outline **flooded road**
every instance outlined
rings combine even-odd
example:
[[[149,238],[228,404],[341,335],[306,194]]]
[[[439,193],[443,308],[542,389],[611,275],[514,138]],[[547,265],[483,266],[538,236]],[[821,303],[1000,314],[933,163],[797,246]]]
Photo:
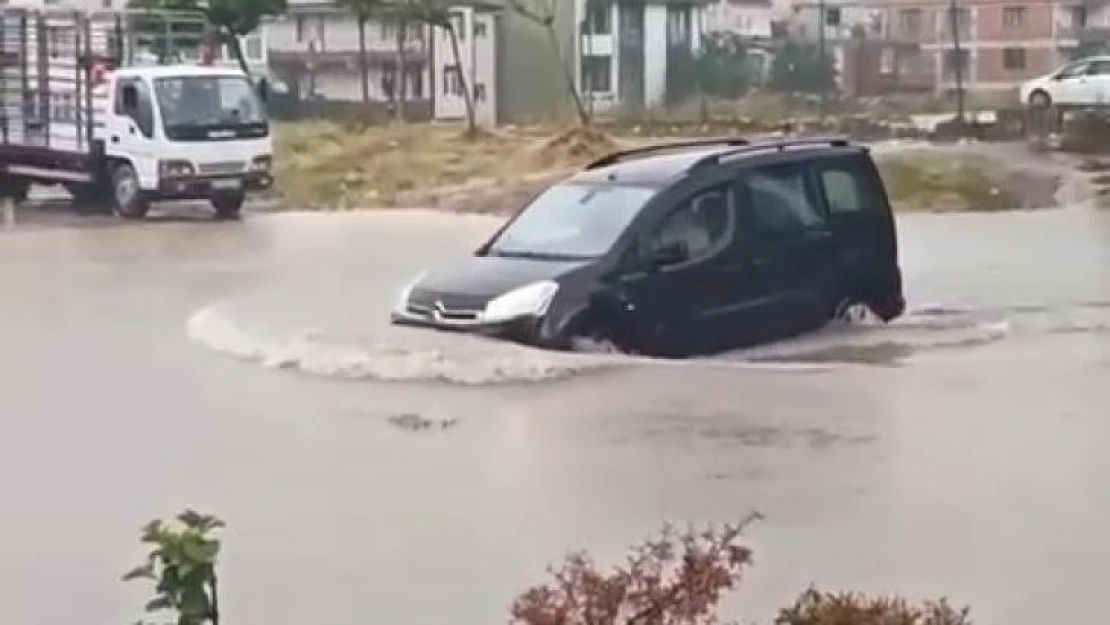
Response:
[[[228,623],[504,623],[510,599],[568,549],[585,547],[607,560],[665,521],[726,521],[758,509],[768,518],[750,534],[758,564],[728,610],[746,621],[764,619],[812,581],[823,587],[943,595],[971,604],[978,623],[1093,622],[1101,617],[1110,505],[1110,426],[1105,419],[1110,379],[1110,214],[1073,209],[993,215],[917,216],[901,220],[902,255],[912,313],[891,327],[836,327],[781,345],[698,361],[666,363],[590,354],[552,354],[469,338],[386,327],[394,293],[420,270],[465,252],[492,227],[488,218],[409,213],[260,216],[240,224],[178,223],[0,232],[0,379],[5,411],[0,421],[1,621],[42,625],[133,622],[139,598],[117,582],[137,556],[137,528],[148,518],[191,506],[221,514],[229,523],[221,600]]]

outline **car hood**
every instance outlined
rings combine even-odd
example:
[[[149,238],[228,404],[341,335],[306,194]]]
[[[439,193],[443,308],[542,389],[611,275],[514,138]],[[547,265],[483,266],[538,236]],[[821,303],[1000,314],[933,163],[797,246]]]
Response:
[[[588,260],[563,261],[514,258],[491,256],[471,256],[442,269],[429,272],[415,285],[410,295],[410,301],[429,305],[438,300],[447,306],[465,308],[480,307],[490,300],[511,290],[538,281],[556,278],[589,264]]]

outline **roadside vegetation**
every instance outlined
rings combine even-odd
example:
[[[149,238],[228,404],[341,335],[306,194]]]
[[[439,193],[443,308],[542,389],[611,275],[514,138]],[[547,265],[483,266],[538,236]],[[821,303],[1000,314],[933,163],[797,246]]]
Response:
[[[717,609],[727,593],[737,589],[753,564],[753,550],[744,543],[745,529],[763,518],[756,512],[738,522],[680,531],[669,525],[632,548],[621,565],[599,565],[587,552],[570,553],[561,564],[549,567],[549,580],[524,590],[509,606],[510,623],[517,625],[714,625],[721,622]],[[144,608],[145,614],[171,618],[176,625],[219,625],[220,616],[217,592],[217,571],[221,542],[213,533],[223,527],[222,520],[187,510],[170,521],[154,520],[142,529],[141,542],[149,548],[144,562],[124,576],[124,581],[141,580],[154,585],[154,593]],[[919,602],[900,597],[874,596],[850,592],[823,592],[811,587],[776,615],[772,625],[971,625],[969,607],[955,608],[944,599]]]
[[[354,121],[349,123],[319,122],[280,124],[275,129],[276,176],[281,205],[299,209],[332,210],[392,207],[437,207],[449,211],[503,213],[514,211],[535,192],[593,159],[618,148],[640,144],[670,134],[640,123],[561,127],[550,125],[507,126],[470,133],[459,124],[396,124],[371,127]],[[897,211],[937,211],[1000,210],[1022,207],[1022,198],[1008,189],[1006,169],[986,157],[928,150],[909,150],[875,156]],[[728,129],[703,134],[727,134]]]

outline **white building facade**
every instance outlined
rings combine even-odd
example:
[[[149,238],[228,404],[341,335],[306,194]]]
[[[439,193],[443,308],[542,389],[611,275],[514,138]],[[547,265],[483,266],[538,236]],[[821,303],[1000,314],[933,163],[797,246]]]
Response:
[[[700,39],[705,27],[705,2],[672,2],[657,0],[629,3],[618,3],[611,0],[574,0],[576,35],[574,39],[575,77],[578,88],[594,111],[603,112],[621,107],[650,108],[663,104],[666,95],[668,60],[671,52],[678,46],[695,53],[700,47]]]

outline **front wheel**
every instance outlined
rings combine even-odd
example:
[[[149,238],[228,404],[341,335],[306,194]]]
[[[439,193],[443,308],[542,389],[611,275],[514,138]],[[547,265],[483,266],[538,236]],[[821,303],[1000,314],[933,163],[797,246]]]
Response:
[[[144,219],[149,211],[149,200],[142,191],[137,173],[130,164],[125,163],[116,167],[112,177],[112,185],[115,214],[127,219]]]
[[[245,194],[241,193],[227,193],[214,195],[210,199],[211,203],[214,208],[217,219],[224,220],[230,220],[239,218],[241,213],[241,209],[245,199]]]
[[[1038,109],[1046,109],[1050,107],[1052,103],[1051,97],[1044,90],[1039,90],[1034,92],[1029,96],[1029,100],[1028,102],[1030,107]]]

